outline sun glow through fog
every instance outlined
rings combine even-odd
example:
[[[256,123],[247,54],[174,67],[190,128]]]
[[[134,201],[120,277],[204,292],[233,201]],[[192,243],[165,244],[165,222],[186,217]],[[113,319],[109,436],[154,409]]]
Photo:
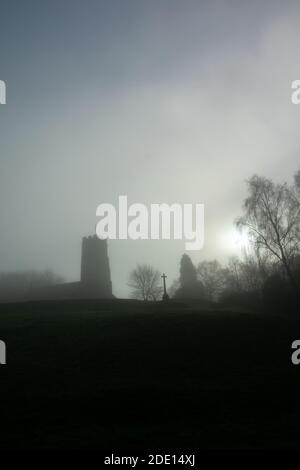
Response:
[[[239,255],[246,251],[247,252],[250,247],[250,242],[248,234],[244,231],[240,231],[234,227],[231,228],[224,232],[221,237],[221,241],[222,247],[225,251],[235,255]]]

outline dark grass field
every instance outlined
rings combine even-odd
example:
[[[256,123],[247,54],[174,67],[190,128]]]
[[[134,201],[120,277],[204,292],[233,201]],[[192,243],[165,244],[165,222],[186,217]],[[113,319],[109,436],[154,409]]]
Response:
[[[0,338],[7,344],[7,365],[0,365],[0,447],[10,449],[54,448],[59,449],[146,449],[187,448],[191,449],[236,448],[300,448],[300,368],[291,364],[291,343],[300,337],[300,321],[290,319],[287,312],[282,312],[281,316],[221,311],[201,311],[194,305],[153,303],[129,301],[73,301],[67,302],[43,302],[0,305]]]

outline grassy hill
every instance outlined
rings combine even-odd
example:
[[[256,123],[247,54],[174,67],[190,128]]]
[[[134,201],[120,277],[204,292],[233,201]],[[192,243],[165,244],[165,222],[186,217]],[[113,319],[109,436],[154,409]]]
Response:
[[[7,365],[0,367],[0,412],[1,420],[0,448],[152,448],[242,448],[299,447],[300,423],[300,368],[291,364],[291,342],[300,337],[300,321],[279,316],[223,311],[201,311],[196,305],[152,303],[122,300],[94,301],[38,302],[0,305],[0,338],[7,344]]]

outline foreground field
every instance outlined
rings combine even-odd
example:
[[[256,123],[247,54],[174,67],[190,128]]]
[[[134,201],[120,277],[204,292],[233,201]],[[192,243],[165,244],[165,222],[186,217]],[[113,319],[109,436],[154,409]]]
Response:
[[[266,448],[300,448],[300,368],[291,364],[291,343],[300,337],[300,321],[277,316],[227,312],[201,311],[191,305],[152,303],[129,301],[72,301],[66,302],[42,302],[0,305],[0,338],[7,344],[7,365],[0,365],[0,448],[103,448],[107,449],[146,448]]]

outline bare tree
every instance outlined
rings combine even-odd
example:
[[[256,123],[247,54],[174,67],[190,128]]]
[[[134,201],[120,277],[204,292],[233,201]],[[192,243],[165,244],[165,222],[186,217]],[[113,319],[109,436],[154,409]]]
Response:
[[[139,265],[133,270],[132,270],[129,276],[129,281],[128,285],[132,290],[131,294],[132,298],[141,299],[146,301],[149,300],[158,300],[162,294],[163,290],[162,288],[161,281],[160,272],[151,266],[146,264]]]
[[[248,181],[248,188],[249,194],[244,203],[244,215],[237,220],[237,226],[247,231],[253,244],[258,253],[263,255],[267,254],[270,260],[281,263],[285,271],[287,277],[291,285],[297,289],[297,283],[292,268],[293,262],[299,251],[299,235],[300,207],[294,191],[285,184],[274,184],[271,180],[255,175]]]
[[[205,293],[208,299],[212,301],[216,301],[221,293],[225,286],[226,280],[226,276],[227,272],[217,260],[211,261],[203,261],[198,265],[197,270],[198,276],[203,285],[205,289]]]

